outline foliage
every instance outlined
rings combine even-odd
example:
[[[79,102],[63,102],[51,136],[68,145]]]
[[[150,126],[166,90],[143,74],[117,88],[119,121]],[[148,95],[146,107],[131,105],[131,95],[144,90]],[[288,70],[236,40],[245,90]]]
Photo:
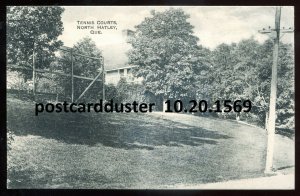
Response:
[[[197,75],[200,71],[209,69],[207,60],[203,54],[203,48],[197,45],[198,38],[193,35],[193,26],[186,20],[190,17],[180,9],[172,8],[163,12],[159,12],[151,11],[152,16],[144,19],[140,24],[135,27],[136,29],[134,37],[129,40],[133,48],[129,53],[129,62],[139,67],[133,71],[135,76],[144,78],[144,84],[146,89],[156,95],[164,96],[166,98],[180,98],[194,95],[195,83],[197,79]]]
[[[134,35],[129,41],[132,46],[132,50],[128,54],[130,63],[138,66],[133,72],[136,77],[144,77],[144,82],[145,90],[168,99],[180,99],[184,101],[188,100],[192,98],[198,99],[204,99],[210,102],[218,100],[251,100],[253,105],[251,114],[247,115],[242,115],[242,118],[255,118],[261,126],[264,126],[266,114],[268,113],[270,91],[271,71],[273,59],[273,40],[268,40],[261,44],[252,37],[233,44],[222,44],[218,46],[212,51],[197,45],[198,38],[193,35],[193,26],[186,20],[190,17],[180,9],[171,9],[161,12],[151,11],[151,17],[146,17],[136,28]],[[293,129],[294,125],[294,77],[294,63],[292,49],[290,45],[280,43],[278,72],[277,113],[277,127]]]
[[[234,100],[238,99],[243,100],[250,99],[253,105],[252,112],[260,122],[261,125],[264,126],[266,114],[268,111],[270,91],[271,72],[273,57],[273,44],[272,40],[268,40],[262,44],[260,44],[252,38],[243,40],[236,44],[221,44],[212,52],[213,72],[210,73],[212,89],[210,92],[212,98],[223,100],[225,99]],[[286,44],[281,43],[279,51],[278,79],[277,104],[277,123],[283,127],[293,128],[292,124],[294,116],[294,84],[293,71],[294,66],[292,50],[291,46]]]
[[[119,97],[118,95],[118,91],[116,87],[117,86],[115,86],[112,84],[107,84],[105,88],[105,94],[106,98],[104,99],[109,100],[113,99],[113,101],[118,103],[122,101]]]
[[[133,83],[127,82],[125,78],[121,78],[116,87],[117,89],[117,93],[118,97],[121,102],[131,102],[135,101],[140,102],[145,102],[146,97],[144,96],[145,89],[143,85],[137,83]]]
[[[97,47],[94,41],[90,37],[85,37],[77,42],[72,48],[73,52],[73,71],[74,75],[77,75],[86,77],[95,78],[96,76],[102,68],[103,64],[102,60],[89,58],[77,55],[75,54],[80,54],[92,57],[98,58],[102,58],[102,53]],[[58,65],[57,69],[61,70],[66,73],[71,74],[71,65],[72,61],[70,52],[61,51],[60,57],[58,61]],[[102,94],[102,81],[96,81],[92,86],[87,92],[83,99],[92,99],[99,98]],[[91,82],[91,80],[86,80],[82,79],[74,78],[74,96],[77,98],[85,89]],[[67,95],[71,95],[71,80],[68,76],[60,79],[63,86]],[[102,74],[98,79],[102,80]]]
[[[31,90],[29,84],[30,81],[25,82],[24,79],[25,78],[22,78],[20,73],[16,71],[13,71],[7,70],[7,89],[25,90],[27,91]]]
[[[36,54],[36,68],[47,68],[54,59],[54,53],[63,43],[57,39],[63,30],[63,25],[61,19],[61,15],[65,9],[57,6],[9,6],[7,9],[7,58],[9,63],[19,66],[32,67],[33,48],[35,48]],[[26,80],[32,77],[32,72],[28,71],[22,70],[22,74],[24,75]]]

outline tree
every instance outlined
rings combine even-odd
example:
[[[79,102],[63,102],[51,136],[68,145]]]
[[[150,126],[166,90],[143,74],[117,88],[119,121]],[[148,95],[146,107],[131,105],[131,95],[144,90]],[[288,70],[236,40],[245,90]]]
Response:
[[[209,74],[209,82],[211,86],[210,91],[210,97],[214,100],[222,100],[229,99],[230,95],[229,95],[232,91],[231,86],[232,88],[231,84],[234,80],[233,78],[235,74],[233,70],[236,63],[236,60],[234,54],[233,56],[233,52],[236,46],[235,44],[230,45],[226,44],[223,43],[216,47],[216,48],[212,53],[211,57],[212,59],[213,65],[211,69],[212,70]]]
[[[236,44],[220,44],[212,53],[213,70],[210,74],[211,82],[211,98],[223,100],[235,100],[239,99],[244,100],[248,99],[251,100],[253,106],[250,113],[263,127],[265,123],[265,119],[268,109],[270,90],[271,75],[273,40],[268,40],[261,44],[260,44],[252,38],[243,40]],[[289,129],[293,129],[294,115],[294,66],[292,49],[290,45],[280,43],[278,71],[277,114],[278,115],[277,122],[278,127]]]
[[[295,101],[294,70],[295,66],[294,61],[294,55],[293,48],[290,44],[286,44],[280,43],[279,46],[279,55],[278,80],[277,111],[277,127],[286,130],[295,130],[295,110],[294,105]]]
[[[73,71],[74,75],[76,75],[93,78],[97,75],[102,68],[103,64],[102,60],[98,59],[94,59],[77,55],[75,54],[80,54],[92,57],[98,58],[102,58],[102,53],[100,49],[98,49],[94,41],[90,37],[85,37],[77,42],[72,48],[73,54]],[[71,72],[71,53],[62,51],[56,69],[62,70],[64,72],[70,74]],[[82,79],[74,78],[74,96],[77,97],[81,94],[91,81]],[[97,97],[99,98],[102,93],[102,82],[96,82],[87,92],[85,96],[91,99]],[[67,95],[71,95],[71,81],[69,77],[61,77],[61,83],[65,88],[65,92]]]
[[[121,78],[117,84],[116,88],[117,90],[118,101],[121,102],[127,102],[129,103],[134,101],[139,102],[145,102],[146,98],[145,93],[145,89],[143,85],[136,83],[131,82],[127,82],[126,78]]]
[[[62,34],[63,26],[61,19],[61,15],[65,9],[57,6],[9,6],[7,9],[7,56],[8,62],[18,66],[23,65],[21,66],[32,67],[33,50],[35,47],[36,55],[36,68],[47,68],[55,57],[54,53],[63,43],[57,39],[60,34]],[[22,70],[22,73],[25,77],[25,81],[32,76],[32,72]]]
[[[249,57],[247,60],[244,58],[243,62],[247,61],[248,68],[245,70],[242,69],[237,72],[241,74],[245,85],[242,94],[244,98],[249,97],[252,101],[254,106],[253,111],[258,117],[258,119],[261,119],[261,123],[264,124],[266,115],[268,111],[270,90],[272,60],[273,40],[268,40],[260,46],[257,42],[255,45],[245,44],[243,45],[249,50],[238,50],[243,53],[245,57],[247,53]],[[294,66],[292,50],[291,46],[286,44],[280,43],[279,52],[278,75],[278,81],[277,102],[276,106],[277,110],[277,126],[280,125],[285,127],[283,122],[284,122],[286,118],[294,118],[293,104],[294,100],[293,96],[294,92],[294,77],[293,79],[294,71]],[[242,76],[241,72],[245,73]]]
[[[129,63],[138,66],[133,72],[136,77],[143,77],[146,89],[156,95],[164,97],[164,99],[172,98],[177,99],[181,99],[185,97],[194,97],[195,83],[197,80],[197,74],[200,74],[200,71],[209,69],[209,65],[201,47],[197,45],[198,38],[193,35],[193,26],[186,20],[190,17],[182,11],[184,10],[172,8],[163,12],[159,12],[151,11],[151,17],[146,17],[136,28],[133,38],[129,40],[133,48],[129,53]]]

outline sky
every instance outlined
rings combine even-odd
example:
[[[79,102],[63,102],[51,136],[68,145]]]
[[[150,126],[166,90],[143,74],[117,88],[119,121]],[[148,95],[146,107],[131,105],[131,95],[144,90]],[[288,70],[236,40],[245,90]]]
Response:
[[[66,6],[62,18],[64,29],[63,34],[58,38],[63,41],[65,46],[71,47],[82,38],[88,36],[94,40],[98,48],[102,50],[105,61],[105,65],[106,69],[125,66],[127,60],[126,53],[130,47],[125,41],[125,37],[122,34],[122,30],[127,29],[135,30],[135,26],[141,23],[145,17],[151,16],[150,10],[163,11],[170,8],[170,6],[92,6]],[[199,44],[210,49],[213,49],[223,42],[228,44],[252,37],[260,42],[265,41],[269,35],[257,33],[263,28],[274,27],[275,19],[275,7],[265,6],[230,6],[226,7],[222,6],[171,6],[182,8],[186,13],[190,15],[188,22],[194,26],[194,35],[199,38]],[[103,34],[90,34],[90,30],[86,29],[77,29],[78,21],[117,21],[116,29],[111,30],[101,30]],[[294,26],[294,8],[291,6],[283,6],[281,12],[281,27],[289,28]],[[294,37],[293,32],[285,35],[280,40],[285,43],[294,43]]]

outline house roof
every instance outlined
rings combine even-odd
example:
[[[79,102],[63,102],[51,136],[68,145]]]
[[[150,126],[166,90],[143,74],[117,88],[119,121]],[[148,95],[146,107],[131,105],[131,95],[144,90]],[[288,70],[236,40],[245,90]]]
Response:
[[[123,69],[132,68],[137,66],[134,65],[129,65],[125,66],[127,65],[123,66],[125,65],[121,66],[121,65],[118,67],[114,68],[105,70],[106,72],[109,71],[113,71]]]

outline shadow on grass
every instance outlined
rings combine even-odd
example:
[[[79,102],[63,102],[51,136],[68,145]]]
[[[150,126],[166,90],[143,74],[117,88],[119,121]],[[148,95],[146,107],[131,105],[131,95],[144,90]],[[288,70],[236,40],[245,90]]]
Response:
[[[34,106],[18,108],[16,105],[8,104],[7,111],[7,127],[17,135],[37,135],[46,138],[58,140],[67,143],[74,144],[95,145],[99,143],[105,146],[127,149],[145,149],[152,150],[156,146],[181,146],[186,145],[193,146],[197,146],[205,144],[217,144],[217,139],[226,139],[230,138],[229,136],[200,128],[177,123],[167,120],[154,118],[146,114],[124,113],[42,113],[38,116],[34,116]]]

